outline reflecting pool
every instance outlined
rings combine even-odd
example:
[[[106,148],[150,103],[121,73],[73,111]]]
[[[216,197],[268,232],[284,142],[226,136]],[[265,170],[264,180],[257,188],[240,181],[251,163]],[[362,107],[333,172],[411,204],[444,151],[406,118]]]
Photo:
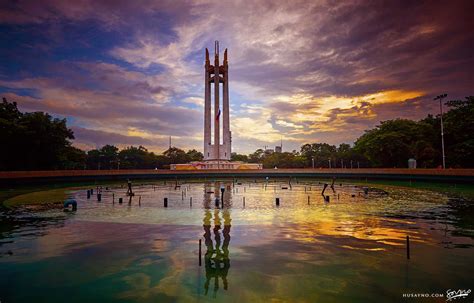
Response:
[[[473,289],[472,269],[474,265],[474,202],[451,198],[443,194],[424,190],[380,186],[376,188],[337,183],[326,188],[323,196],[324,183],[316,180],[266,180],[243,179],[214,181],[165,181],[133,185],[134,197],[126,196],[127,186],[102,186],[101,201],[97,201],[97,188],[88,200],[86,190],[72,191],[71,195],[79,204],[76,212],[57,209],[41,211],[2,211],[0,230],[0,299],[1,303],[16,302],[299,302],[419,302],[420,299],[402,297],[406,293],[437,294],[446,295],[446,290]],[[446,302],[447,297],[429,297],[422,302]],[[410,259],[407,259],[407,235],[410,240]],[[466,302],[474,301],[474,294],[470,294]]]

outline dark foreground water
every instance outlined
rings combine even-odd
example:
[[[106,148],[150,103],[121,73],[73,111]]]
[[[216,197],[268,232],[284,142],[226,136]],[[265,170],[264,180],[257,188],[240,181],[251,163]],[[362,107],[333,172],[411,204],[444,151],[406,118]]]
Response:
[[[372,189],[366,194],[361,187],[336,184],[334,192],[328,187],[329,202],[325,202],[321,194],[322,185],[316,181],[284,182],[255,183],[251,180],[243,180],[241,184],[231,182],[191,182],[177,185],[173,182],[134,186],[135,196],[131,201],[125,196],[126,188],[104,188],[101,203],[94,196],[87,200],[85,190],[70,193],[78,202],[78,212],[51,210],[38,212],[2,213],[0,244],[0,299],[1,303],[18,302],[325,302],[447,302],[447,290],[474,289],[473,277],[474,261],[473,202],[455,200],[434,192],[402,188],[384,188],[390,193]],[[223,198],[224,205],[216,208],[215,201],[222,186],[226,188]],[[474,296],[471,292],[467,297],[458,297],[456,302],[473,302]],[[406,235],[410,237],[410,261],[406,256]],[[438,296],[425,298],[406,298],[407,294]],[[202,240],[202,263],[199,267],[199,239]],[[165,196],[169,200],[167,209],[162,206]],[[275,197],[280,197],[280,207],[275,206]]]

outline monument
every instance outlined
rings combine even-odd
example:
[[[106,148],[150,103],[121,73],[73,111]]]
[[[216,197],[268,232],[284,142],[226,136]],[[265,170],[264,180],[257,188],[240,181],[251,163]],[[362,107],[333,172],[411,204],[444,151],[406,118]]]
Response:
[[[246,163],[238,161],[231,161],[231,152],[232,138],[230,129],[229,90],[229,73],[227,53],[227,49],[225,49],[222,65],[220,65],[219,58],[219,42],[215,40],[214,55],[214,65],[211,64],[208,48],[205,49],[204,86],[204,161],[194,162],[183,164],[171,164],[170,168],[173,170],[215,169],[262,169],[262,165],[254,163]],[[211,93],[213,92],[214,104],[212,109]],[[222,83],[222,98],[220,98],[221,85]],[[214,134],[212,141],[212,130]]]
[[[229,83],[228,72],[227,49],[224,52],[223,66],[219,62],[219,43],[215,40],[215,48],[214,65],[210,65],[209,52],[206,47],[205,74],[205,79],[204,83],[205,87],[204,108],[204,160],[209,161],[229,161],[231,154],[231,134],[229,120]],[[212,113],[211,109],[211,88],[213,88],[214,94],[214,109]],[[214,142],[211,142],[211,138],[212,122],[214,130]],[[221,111],[220,88],[222,82],[222,111]],[[221,114],[222,112],[222,144],[221,141]]]

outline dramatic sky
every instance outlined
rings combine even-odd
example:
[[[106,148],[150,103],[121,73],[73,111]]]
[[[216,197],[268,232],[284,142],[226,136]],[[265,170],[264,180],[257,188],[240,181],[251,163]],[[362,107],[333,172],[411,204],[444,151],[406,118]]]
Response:
[[[204,48],[213,49],[214,40],[220,40],[221,50],[229,48],[231,120],[234,152],[247,153],[266,145],[273,146],[283,139],[284,150],[298,149],[305,142],[351,143],[366,130],[385,120],[399,118],[419,119],[430,113],[436,114],[439,110],[432,97],[446,92],[452,100],[474,94],[474,1],[229,1],[165,1],[32,0],[0,1],[0,95],[17,103],[22,111],[46,111],[59,118],[66,118],[76,137],[74,145],[87,150],[106,144],[121,146],[142,145],[158,153],[167,148],[169,135],[173,137],[173,145],[184,149],[195,148],[202,150]]]

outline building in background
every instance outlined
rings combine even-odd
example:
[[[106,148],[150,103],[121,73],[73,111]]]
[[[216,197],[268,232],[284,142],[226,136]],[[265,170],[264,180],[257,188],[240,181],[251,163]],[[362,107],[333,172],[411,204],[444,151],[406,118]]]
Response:
[[[282,144],[283,146],[282,141],[282,140],[281,138],[280,146],[275,146],[275,153],[282,153]]]

